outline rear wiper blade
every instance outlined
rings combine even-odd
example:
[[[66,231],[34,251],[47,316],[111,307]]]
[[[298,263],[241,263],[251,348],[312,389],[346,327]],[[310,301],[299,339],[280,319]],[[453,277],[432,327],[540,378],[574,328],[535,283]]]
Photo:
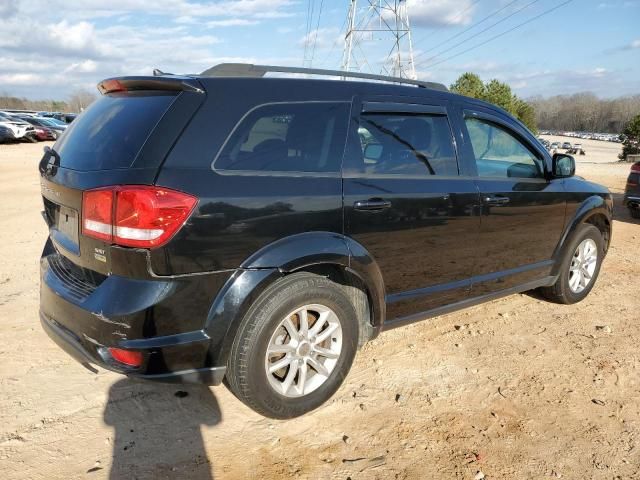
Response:
[[[52,148],[48,146],[44,146],[44,154],[39,164],[39,169],[40,173],[52,173],[53,168],[60,166],[60,162],[61,160],[59,154]],[[53,158],[53,161],[50,160]]]

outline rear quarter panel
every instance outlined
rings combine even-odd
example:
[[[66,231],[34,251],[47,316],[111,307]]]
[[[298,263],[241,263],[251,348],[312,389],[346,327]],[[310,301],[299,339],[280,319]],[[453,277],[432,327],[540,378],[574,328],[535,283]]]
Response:
[[[176,144],[161,169],[156,181],[158,185],[176,189],[198,196],[200,200],[196,209],[185,226],[163,251],[152,252],[152,269],[161,275],[234,269],[257,250],[277,240],[300,233],[318,231],[342,233],[342,181],[339,173],[309,174],[248,175],[213,171],[212,162],[240,119],[252,108],[267,103],[317,101],[351,101],[351,95],[342,88],[333,88],[331,82],[323,82],[324,88],[317,88],[316,82],[287,82],[280,79],[231,79],[210,78],[201,80],[207,89],[207,99]]]

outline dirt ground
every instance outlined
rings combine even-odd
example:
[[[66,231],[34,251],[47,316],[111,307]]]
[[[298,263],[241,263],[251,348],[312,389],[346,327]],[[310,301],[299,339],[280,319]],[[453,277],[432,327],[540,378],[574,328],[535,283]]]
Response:
[[[42,219],[37,164],[43,144],[0,146],[0,260],[0,479],[204,478],[413,479],[477,479],[555,478],[640,479],[640,339],[637,265],[640,257],[640,227],[619,204],[629,166],[615,163],[619,145],[600,142],[599,148],[587,147],[587,157],[579,157],[578,174],[607,185],[616,195],[618,201],[611,248],[594,291],[582,304],[561,307],[528,294],[516,295],[383,334],[360,352],[344,385],[328,404],[303,418],[282,422],[264,419],[243,406],[224,387],[208,388],[136,383],[104,370],[92,375],[55,346],[40,329],[38,317],[38,263],[46,232]]]

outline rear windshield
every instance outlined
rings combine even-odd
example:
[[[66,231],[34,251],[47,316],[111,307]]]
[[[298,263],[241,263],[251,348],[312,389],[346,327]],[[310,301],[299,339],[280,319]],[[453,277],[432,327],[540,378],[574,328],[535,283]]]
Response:
[[[75,120],[69,126],[65,133],[55,145],[54,149],[60,156],[62,167],[77,170],[100,170],[126,168],[131,166],[152,130],[168,109],[176,97],[174,93],[156,92],[119,92],[102,96],[94,102]]]

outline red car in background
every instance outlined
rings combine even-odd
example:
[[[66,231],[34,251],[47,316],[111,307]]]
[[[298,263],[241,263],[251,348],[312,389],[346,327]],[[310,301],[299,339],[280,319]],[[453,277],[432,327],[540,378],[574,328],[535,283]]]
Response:
[[[27,135],[33,138],[37,141],[56,140],[58,135],[50,129],[45,127],[38,126],[34,126],[34,131]]]
[[[630,213],[633,218],[640,219],[640,162],[637,162],[632,165],[627,181],[623,202],[624,205],[629,208]]]

